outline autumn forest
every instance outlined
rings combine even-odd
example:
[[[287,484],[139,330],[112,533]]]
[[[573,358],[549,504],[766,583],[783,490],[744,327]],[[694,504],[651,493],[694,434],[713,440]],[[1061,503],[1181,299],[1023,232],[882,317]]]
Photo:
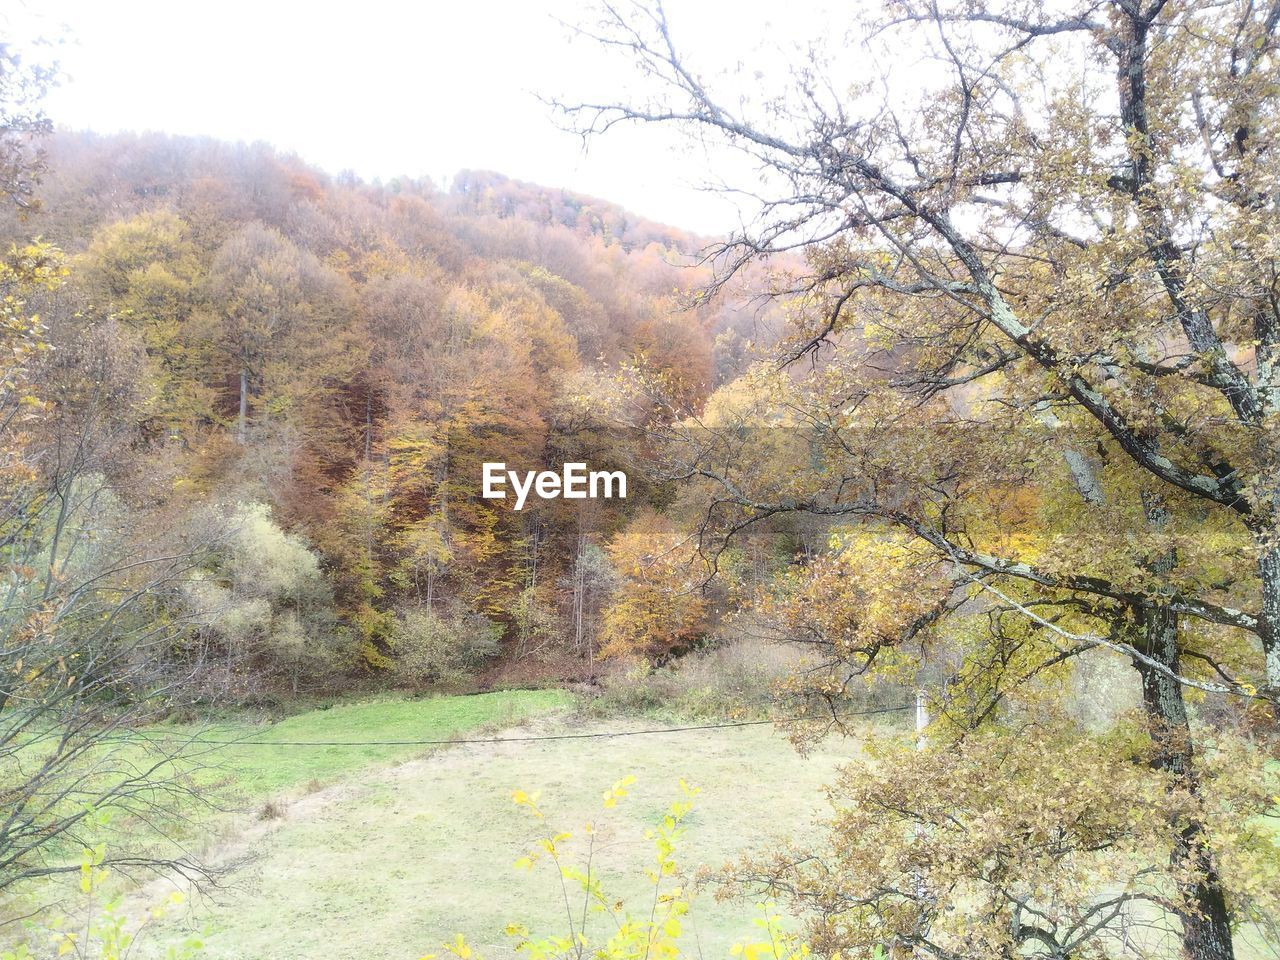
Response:
[[[629,132],[685,138],[738,205],[740,227],[716,235],[664,225],[582,192],[473,169],[444,180],[331,171],[275,146],[199,136],[69,129],[48,111],[58,46],[0,40],[0,551],[0,958],[415,956],[643,960],[725,951],[754,960],[833,958],[1220,960],[1272,956],[1280,938],[1280,2],[1172,0],[1040,3],[888,0],[840,13],[841,28],[756,69],[702,70],[703,48],[682,44],[682,3],[586,4],[564,29],[640,85],[621,94],[539,92],[549,127],[589,145]]]

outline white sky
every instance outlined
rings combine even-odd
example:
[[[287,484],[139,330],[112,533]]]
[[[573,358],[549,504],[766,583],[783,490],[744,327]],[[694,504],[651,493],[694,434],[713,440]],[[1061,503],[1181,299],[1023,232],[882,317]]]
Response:
[[[136,0],[16,0],[20,9],[9,30],[29,31],[33,21],[46,36],[65,24],[68,40],[57,56],[68,79],[48,98],[47,111],[58,125],[99,131],[154,130],[248,141],[263,140],[332,172],[350,168],[365,178],[426,174],[441,183],[463,168],[492,169],[520,179],[573,189],[613,201],[653,219],[710,234],[737,224],[739,214],[726,198],[698,189],[710,179],[711,163],[703,151],[656,127],[618,132],[592,142],[586,153],[579,138],[559,130],[537,93],[587,100],[615,94],[634,78],[625,55],[605,52],[589,41],[574,38],[558,21],[589,23],[595,18],[587,0],[365,0],[359,3]],[[763,46],[780,69],[779,49],[822,33],[829,25],[823,0],[796,0],[780,7],[775,0],[666,0],[676,40],[712,75],[745,60],[754,66]]]

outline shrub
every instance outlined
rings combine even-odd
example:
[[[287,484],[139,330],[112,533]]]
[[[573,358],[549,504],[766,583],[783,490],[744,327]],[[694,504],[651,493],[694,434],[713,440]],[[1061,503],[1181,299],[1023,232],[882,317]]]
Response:
[[[396,617],[389,641],[393,659],[393,671],[402,680],[415,685],[436,682],[454,682],[498,653],[501,628],[488,618],[473,612],[448,613],[424,607],[404,611]]]
[[[748,713],[764,715],[778,685],[795,670],[799,658],[794,649],[761,639],[748,637],[691,653],[658,669],[639,659],[625,660],[603,678],[600,693],[590,707],[605,714],[621,712],[660,712],[691,718],[738,716]]]
[[[787,700],[790,679],[802,673],[808,660],[795,646],[764,637],[747,636],[702,649],[657,668],[640,659],[618,661],[615,669],[604,676],[598,696],[583,703],[588,712],[603,715],[622,713],[658,713],[684,719],[738,718],[745,716],[767,717],[771,706]],[[911,691],[887,680],[874,683],[851,684],[841,699],[849,710],[895,706],[911,698]]]
[[[241,503],[211,519],[228,528],[206,569],[195,574],[184,590],[183,602],[189,616],[225,653],[228,673],[243,656],[263,658],[287,676],[296,691],[302,679],[313,679],[342,665],[347,658],[333,615],[331,590],[317,557],[304,539],[280,529],[263,503]]]
[[[272,519],[269,507],[256,501],[237,505],[230,517],[232,528],[229,538],[228,573],[237,591],[263,597],[300,602],[327,598],[327,585],[321,573],[318,557],[313,553],[304,539],[284,531]]]

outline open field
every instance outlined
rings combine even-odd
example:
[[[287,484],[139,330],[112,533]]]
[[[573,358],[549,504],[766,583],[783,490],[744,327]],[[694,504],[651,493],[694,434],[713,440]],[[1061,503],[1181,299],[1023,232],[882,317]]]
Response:
[[[255,741],[219,749],[216,766],[197,775],[233,787],[236,812],[204,822],[195,845],[227,870],[222,888],[195,894],[162,921],[149,921],[132,955],[140,960],[163,957],[170,946],[201,930],[205,956],[219,960],[337,960],[344,958],[419,958],[461,933],[483,958],[508,960],[514,942],[502,932],[509,923],[525,924],[544,937],[564,932],[565,903],[553,869],[544,862],[524,872],[514,862],[532,849],[540,828],[510,797],[517,788],[536,794],[552,828],[581,836],[584,823],[596,824],[595,866],[610,897],[628,898],[648,892],[642,876],[654,853],[643,833],[658,823],[683,780],[700,789],[677,860],[691,875],[783,838],[811,834],[825,807],[822,790],[837,766],[859,750],[858,740],[832,740],[804,758],[768,725],[660,733],[640,732],[678,724],[668,718],[586,715],[565,691],[513,691],[486,695],[416,699],[387,696],[322,706],[271,724],[243,718],[197,729],[182,724],[151,729],[150,734]],[[684,926],[686,952],[707,958],[728,957],[731,944],[752,934],[755,904],[717,901],[704,892]],[[635,735],[436,746],[402,744],[298,746],[298,742],[481,739],[619,733]],[[174,889],[166,880],[129,890],[124,909],[134,926]],[[628,773],[637,777],[628,797],[604,811],[600,794]],[[1261,958],[1253,930],[1239,931],[1238,956]],[[583,845],[578,838],[566,845],[570,861],[582,862]]]
[[[93,839],[112,851],[120,834],[156,836],[159,828],[177,844],[156,840],[155,853],[169,857],[193,851],[201,857],[239,835],[272,802],[365,775],[368,771],[421,756],[441,747],[393,744],[352,746],[309,747],[304,750],[248,744],[288,741],[447,741],[464,736],[486,736],[538,716],[566,709],[574,697],[562,690],[532,690],[470,696],[414,698],[390,694],[323,705],[276,721],[248,713],[211,723],[156,724],[137,735],[106,741],[92,761],[115,770],[136,771],[148,769],[159,757],[180,749],[177,761],[162,768],[163,773],[187,784],[179,811],[156,819],[118,816],[94,832]],[[18,897],[0,898],[0,920],[31,915],[38,905],[52,905],[54,916],[79,910],[75,880],[51,877],[28,884]],[[41,941],[41,933],[25,934],[17,927],[0,923],[0,951],[29,936]],[[50,848],[61,860],[77,863],[83,854],[81,846]],[[130,889],[117,877],[107,887],[112,894]]]
[[[194,730],[189,726],[175,727],[175,733],[210,740],[271,742],[447,740],[466,736],[482,736],[572,704],[573,697],[563,690],[510,690],[491,694],[414,698],[387,696],[350,701],[306,711],[269,724],[246,721],[221,723]],[[302,749],[232,744],[207,757],[211,775],[224,774],[247,800],[266,798],[303,785],[323,785],[336,778],[353,776],[363,769],[418,757],[430,748],[413,745],[324,746]]]
[[[558,886],[543,864],[529,874],[512,866],[532,842],[533,823],[510,799],[514,788],[540,792],[540,804],[556,827],[575,832],[589,819],[599,824],[596,863],[607,875],[627,878],[611,888],[622,896],[636,890],[652,850],[642,837],[677,793],[681,778],[701,788],[683,847],[682,867],[715,866],[774,837],[807,832],[823,803],[819,788],[856,744],[836,741],[803,759],[771,727],[763,726],[608,739],[464,745],[417,756],[365,756],[360,770],[337,748],[238,748],[230,762],[245,762],[245,784],[262,796],[282,797],[278,819],[262,820],[251,811],[242,816],[219,853],[229,860],[250,856],[215,896],[192,898],[182,919],[174,916],[148,931],[142,955],[156,956],[185,929],[208,927],[205,956],[259,960],[418,957],[460,932],[487,957],[509,956],[511,944],[501,931],[513,921],[558,934],[565,913]],[[707,956],[725,956],[734,940],[749,935],[753,904],[715,904],[708,895],[697,903],[687,939]],[[654,724],[633,720],[592,720],[589,726],[564,713],[533,721],[509,735],[637,729]],[[407,704],[329,710],[365,717],[365,727],[343,727],[342,739],[368,737],[390,711],[400,732],[415,708]],[[330,718],[308,714],[272,729],[274,739],[315,739],[339,729]],[[631,796],[610,811],[601,810],[600,794],[626,773],[637,777]],[[453,699],[430,702],[434,712],[477,708]],[[333,778],[328,786],[305,788],[318,769]],[[546,713],[556,700],[518,702]],[[166,892],[155,884],[144,891],[149,900],[161,900]]]

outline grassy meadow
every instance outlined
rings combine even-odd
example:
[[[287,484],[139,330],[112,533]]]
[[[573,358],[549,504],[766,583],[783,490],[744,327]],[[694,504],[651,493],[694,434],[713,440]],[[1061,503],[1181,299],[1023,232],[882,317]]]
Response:
[[[446,741],[456,738],[484,736],[570,705],[574,697],[564,690],[550,689],[422,698],[387,696],[338,702],[269,722],[246,719],[200,726],[175,725],[170,732],[161,727],[151,735],[190,738],[197,745],[204,741],[218,741],[215,750],[196,749],[205,778],[228,780],[244,800],[268,799],[293,788],[322,786],[338,778],[350,777],[367,768],[404,761],[438,748],[411,744],[288,747],[261,745],[293,742]]]
[[[560,689],[419,698],[388,695],[323,704],[275,721],[245,716],[205,725],[167,724],[148,729],[149,739],[183,738],[205,743],[189,771],[223,810],[194,817],[181,839],[222,872],[217,886],[197,888],[164,880],[108,883],[108,893],[121,896],[121,912],[140,935],[127,956],[157,960],[195,934],[204,942],[199,956],[228,960],[416,960],[461,934],[481,958],[506,960],[514,955],[508,924],[524,924],[540,937],[564,933],[566,908],[581,916],[582,899],[571,887],[568,904],[554,869],[545,859],[528,871],[515,865],[549,829],[573,835],[563,846],[569,863],[585,863],[588,825],[593,827],[592,865],[608,896],[644,908],[653,894],[643,876],[655,853],[645,833],[659,824],[683,781],[699,790],[676,857],[685,876],[707,879],[718,867],[778,841],[812,837],[826,808],[824,789],[838,766],[859,751],[859,738],[830,739],[804,757],[769,724],[653,734],[652,729],[690,723],[666,714],[609,711]],[[684,925],[686,951],[702,958],[729,957],[733,943],[752,937],[759,906],[739,900],[716,901],[712,885],[705,885]],[[541,826],[511,799],[517,789],[532,794],[548,820]],[[637,779],[617,806],[604,810],[600,797],[626,775]],[[358,741],[473,740],[510,737],[499,743],[336,745]],[[1245,929],[1238,938],[1242,958],[1260,957],[1255,930]],[[69,918],[78,912],[74,877],[59,882]],[[178,889],[185,899],[159,919],[149,913]],[[126,818],[106,827],[103,840],[140,825]],[[619,733],[625,736],[536,740],[527,737]],[[893,735],[893,719],[862,732]]]
[[[770,726],[765,725],[683,733],[447,747],[227,747],[220,770],[243,788],[243,808],[225,820],[207,851],[229,868],[220,889],[190,896],[180,910],[148,925],[136,955],[155,958],[194,929],[206,932],[204,956],[261,960],[358,957],[418,958],[461,932],[485,957],[511,956],[511,940],[502,933],[508,923],[520,922],[547,934],[562,932],[565,906],[554,872],[544,862],[525,872],[513,865],[533,844],[537,825],[510,798],[516,788],[536,793],[551,825],[576,835],[568,848],[578,853],[584,823],[596,823],[595,865],[612,896],[640,895],[653,846],[643,837],[678,795],[681,779],[700,789],[678,860],[689,872],[715,867],[768,841],[809,832],[824,803],[820,788],[857,743],[836,740],[804,758]],[[479,696],[359,702],[301,714],[256,732],[246,725],[217,727],[218,736],[254,734],[254,740],[435,739],[508,727],[507,736],[639,730],[663,725],[651,719],[582,717],[561,692],[511,692]],[[751,935],[754,904],[716,903],[710,894],[700,897],[687,928],[688,943],[706,956],[727,956],[733,941]],[[133,892],[125,902],[134,916],[164,899],[172,888],[158,881]],[[601,793],[625,774],[637,777],[629,796],[609,811],[602,808]]]

